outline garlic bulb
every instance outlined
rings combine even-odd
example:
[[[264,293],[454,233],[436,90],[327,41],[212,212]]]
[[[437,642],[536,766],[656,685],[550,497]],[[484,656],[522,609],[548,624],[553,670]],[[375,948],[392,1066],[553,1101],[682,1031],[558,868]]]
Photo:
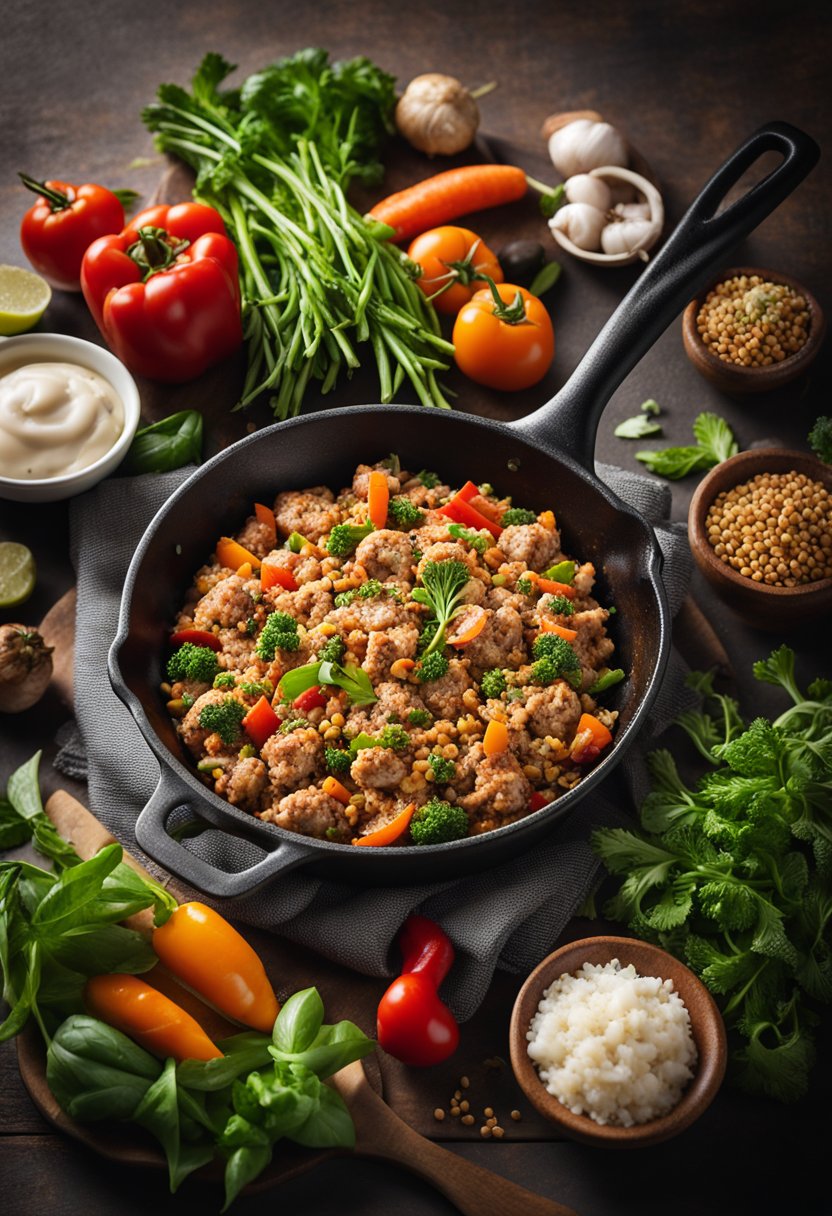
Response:
[[[51,678],[53,665],[51,656],[53,648],[45,645],[44,640],[36,629],[17,624],[5,624],[0,627],[0,713],[16,713],[29,708],[37,702],[45,691]]]
[[[623,219],[642,219],[649,220],[651,217],[651,209],[648,203],[643,202],[641,203],[617,203],[613,209],[615,215],[619,216]]]
[[[634,218],[606,224],[600,235],[601,247],[605,253],[619,255],[639,252],[650,248],[658,236],[657,226],[650,219]]]
[[[396,124],[400,132],[415,148],[428,154],[452,155],[465,149],[471,144],[479,124],[479,110],[469,91],[456,78],[438,73],[426,73],[413,79],[398,102],[395,114]]]
[[[550,138],[548,145],[550,157],[557,170],[566,178],[603,166],[625,166],[627,162],[627,152],[625,143],[619,132],[609,123],[578,119],[556,131]]]
[[[598,249],[602,230],[606,222],[606,217],[602,211],[587,203],[568,203],[560,208],[549,221],[550,228],[561,232],[578,248],[586,250]]]
[[[611,195],[609,187],[601,178],[592,176],[588,174],[579,174],[571,177],[564,183],[564,193],[568,203],[585,203],[602,211],[609,211],[611,204]]]

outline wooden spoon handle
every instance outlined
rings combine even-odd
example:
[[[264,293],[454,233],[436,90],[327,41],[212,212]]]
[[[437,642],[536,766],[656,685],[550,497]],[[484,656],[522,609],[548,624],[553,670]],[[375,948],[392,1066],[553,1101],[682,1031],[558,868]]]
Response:
[[[348,1103],[357,1127],[358,1138],[356,1148],[359,1153],[397,1163],[425,1179],[457,1206],[464,1216],[480,1216],[484,1213],[499,1212],[501,1216],[576,1216],[572,1209],[534,1193],[428,1140],[407,1126],[370,1087],[359,1064],[350,1066],[335,1078],[336,1085]],[[356,1070],[361,1070],[360,1080]]]

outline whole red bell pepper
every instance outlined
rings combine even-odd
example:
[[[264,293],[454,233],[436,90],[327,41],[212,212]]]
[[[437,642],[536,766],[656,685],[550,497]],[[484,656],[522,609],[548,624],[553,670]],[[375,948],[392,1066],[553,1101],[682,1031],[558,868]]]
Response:
[[[137,215],[119,234],[96,239],[84,256],[81,272],[82,291],[97,324],[114,353],[135,373],[153,379],[174,383],[191,380],[234,352],[242,342],[237,251],[226,233],[221,216],[214,209],[195,202],[149,208]]]
[[[403,956],[402,975],[393,982],[382,997],[377,1014],[377,1040],[384,1050],[406,1064],[423,1067],[440,1063],[453,1054],[459,1043],[459,1029],[449,1009],[438,997],[438,989],[454,962],[454,949],[448,937],[436,923],[420,915],[411,915],[404,924],[399,937],[399,945]]]
[[[90,244],[103,235],[120,232],[124,224],[124,212],[122,201],[114,192],[93,183],[76,185],[56,180],[38,181],[20,172],[22,183],[39,197],[25,214],[21,223],[20,238],[24,253],[36,271],[54,287],[68,291],[79,291],[82,259]]]

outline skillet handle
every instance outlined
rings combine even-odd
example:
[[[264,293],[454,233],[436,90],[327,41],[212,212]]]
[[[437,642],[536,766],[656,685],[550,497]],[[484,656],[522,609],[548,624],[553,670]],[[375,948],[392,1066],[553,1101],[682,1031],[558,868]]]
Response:
[[[211,864],[180,843],[167,832],[167,820],[174,809],[185,804],[187,800],[180,787],[163,768],[159,783],[150,800],[140,813],[135,826],[136,839],[143,851],[166,869],[203,893],[219,898],[237,898],[254,893],[282,873],[288,872],[309,861],[312,851],[299,844],[282,840],[276,843],[268,832],[268,846],[270,850],[262,860],[242,871],[227,872]],[[266,841],[257,833],[258,843],[265,845]]]
[[[820,154],[816,141],[786,122],[771,122],[751,135],[721,166],[703,188],[665,244],[615,310],[568,381],[553,399],[530,415],[511,424],[513,430],[547,450],[571,456],[592,473],[593,469],[595,438],[602,411],[626,376],[701,287],[729,250],[758,226],[797,186],[816,164]],[[763,153],[774,151],[783,154],[783,161],[722,212],[716,211],[728,192]]]

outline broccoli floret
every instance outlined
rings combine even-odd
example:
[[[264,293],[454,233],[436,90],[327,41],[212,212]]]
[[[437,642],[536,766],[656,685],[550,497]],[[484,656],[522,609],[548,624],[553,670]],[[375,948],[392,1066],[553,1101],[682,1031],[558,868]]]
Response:
[[[200,646],[187,642],[171,655],[167,665],[167,673],[170,680],[191,680],[208,683],[213,681],[218,669],[216,653],[212,648]]]
[[[345,773],[349,771],[352,761],[352,757],[349,751],[346,750],[329,747],[325,749],[325,761],[327,769],[332,773]]]
[[[423,513],[411,500],[404,496],[398,496],[391,499],[388,506],[388,514],[401,529],[408,530],[422,523],[424,517]]]
[[[433,752],[427,759],[435,781],[440,784],[447,784],[452,780],[456,772],[456,766],[453,761]]]
[[[430,712],[424,709],[413,709],[407,713],[407,720],[409,724],[419,727],[428,727],[433,720]]]
[[[234,674],[229,672],[220,672],[215,677],[213,683],[213,688],[232,688],[235,686],[236,678]]]
[[[332,530],[327,541],[327,550],[332,556],[345,557],[351,554],[363,539],[376,529],[372,522],[368,521],[363,524],[353,524],[345,523],[336,525]]]
[[[239,686],[240,690],[246,695],[259,697],[263,695],[271,697],[274,691],[274,687],[270,679],[258,682],[252,682],[244,681]]]
[[[448,660],[439,651],[434,651],[423,658],[416,669],[416,674],[419,681],[423,683],[436,680],[445,675],[448,670]]]
[[[291,717],[283,721],[279,729],[280,733],[286,735],[297,729],[306,728],[310,725],[307,719],[301,715],[296,717]]]
[[[457,539],[466,543],[472,548],[481,556],[494,542],[490,535],[483,535],[473,530],[458,524],[450,524],[448,527],[448,533]]]
[[[512,507],[505,512],[500,520],[501,526],[505,528],[511,526],[535,524],[537,517],[536,513],[527,509]]]
[[[407,731],[403,726],[395,724],[387,724],[381,731],[377,738],[377,745],[383,747],[395,750],[404,750],[408,748],[410,744],[410,738]]]
[[[544,685],[552,683],[557,678],[564,678],[573,685],[580,680],[581,674],[580,660],[571,645],[564,639],[553,633],[539,634],[533,644],[533,654],[536,661],[532,666],[531,683]]]
[[[388,594],[400,600],[400,595],[396,589],[386,586],[376,579],[369,579],[358,588],[354,588],[336,595],[334,603],[336,607],[345,607],[352,603],[355,598],[367,599],[383,594]]]
[[[187,692],[183,692],[181,698],[182,703],[186,710],[192,707],[195,702],[195,697]]]
[[[546,600],[543,606],[551,613],[569,616],[574,614],[574,607],[570,600],[564,595],[552,595]]]
[[[819,416],[815,422],[808,436],[808,442],[814,451],[823,462],[832,463],[832,417],[826,416]]]
[[[277,649],[289,651],[295,651],[299,649],[300,644],[297,621],[286,613],[276,612],[269,615],[266,621],[256,646],[256,653],[262,660],[273,661]]]
[[[206,705],[201,711],[199,717],[199,723],[202,728],[219,735],[224,744],[232,744],[238,736],[242,720],[246,715],[247,711],[246,707],[234,698],[229,696],[220,703]]]
[[[481,684],[481,692],[487,698],[499,698],[502,693],[506,690],[507,684],[506,677],[502,669],[494,668],[485,672],[482,677]]]
[[[423,486],[429,489],[435,488],[439,483],[439,477],[436,473],[423,469],[417,474],[417,478]]]
[[[531,579],[527,577],[522,577],[517,580],[515,587],[515,590],[520,594],[528,596],[532,594],[533,590],[533,585]]]
[[[468,833],[468,819],[466,813],[462,807],[434,797],[416,811],[410,825],[411,837],[416,845],[427,845],[440,844],[464,838]]]
[[[338,663],[342,657],[346,649],[346,645],[343,639],[338,635],[333,635],[325,644],[318,653],[317,658],[322,661]]]

